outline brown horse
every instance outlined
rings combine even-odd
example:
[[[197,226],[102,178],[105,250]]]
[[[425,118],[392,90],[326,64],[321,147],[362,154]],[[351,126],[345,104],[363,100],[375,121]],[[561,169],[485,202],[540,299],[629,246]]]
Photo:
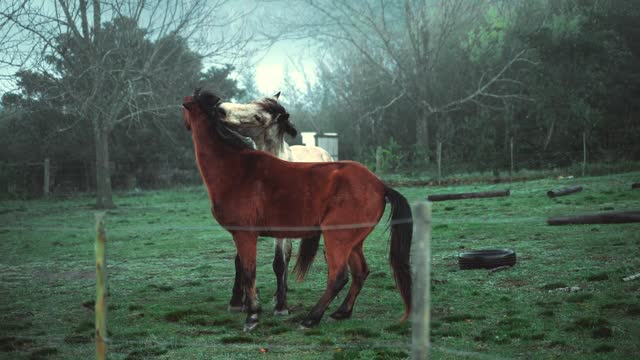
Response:
[[[272,97],[246,104],[242,104],[223,102],[219,106],[225,112],[225,117],[221,120],[228,124],[242,135],[249,137],[254,141],[257,149],[270,153],[283,160],[297,162],[330,162],[334,160],[326,150],[316,146],[289,146],[285,140],[285,135],[296,136],[298,131],[289,119],[289,115],[284,108],[278,101],[280,92]],[[277,281],[277,288],[274,296],[275,304],[274,315],[288,315],[287,294],[288,289],[287,280],[287,273],[291,252],[291,239],[285,238],[278,238],[274,240],[275,248],[275,253],[273,261],[273,268]],[[295,269],[300,281],[303,277],[314,258],[318,248],[320,237],[316,236],[301,242]],[[236,275],[229,310],[243,310],[243,294],[241,288],[241,277],[242,271],[236,271]],[[308,265],[306,269],[301,269],[302,264]],[[239,260],[236,256],[236,264],[239,264]]]
[[[363,242],[383,215],[386,199],[391,203],[391,235],[389,259],[397,286],[405,306],[404,320],[409,316],[411,305],[411,273],[409,261],[412,235],[411,210],[407,200],[399,193],[382,182],[362,164],[348,161],[321,163],[296,163],[283,161],[268,153],[254,150],[241,135],[231,129],[221,119],[225,117],[224,110],[219,107],[220,99],[211,92],[195,90],[194,95],[183,99],[183,114],[185,126],[192,131],[196,160],[212,204],[212,213],[216,220],[232,234],[243,274],[243,287],[248,314],[244,326],[246,332],[257,326],[259,306],[255,284],[257,242],[258,236],[308,238],[323,234],[328,271],[327,286],[322,296],[300,325],[305,328],[318,324],[328,306],[345,284],[347,263],[351,273],[352,281],[348,293],[340,307],[330,316],[335,319],[344,319],[350,317],[357,297],[369,272],[363,252]]]

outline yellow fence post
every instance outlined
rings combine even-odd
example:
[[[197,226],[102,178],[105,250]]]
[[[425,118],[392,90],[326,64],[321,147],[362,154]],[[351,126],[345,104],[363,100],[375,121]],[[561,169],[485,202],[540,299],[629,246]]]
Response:
[[[107,313],[106,298],[107,294],[106,283],[107,278],[106,271],[106,239],[104,225],[104,213],[95,213],[96,223],[96,231],[97,233],[95,245],[96,265],[96,279],[95,326],[96,356],[96,360],[102,360],[106,359],[107,348],[106,311]]]

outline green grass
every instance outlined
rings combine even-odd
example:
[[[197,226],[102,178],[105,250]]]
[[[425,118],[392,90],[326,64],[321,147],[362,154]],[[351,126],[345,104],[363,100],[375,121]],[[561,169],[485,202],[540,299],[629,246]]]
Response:
[[[484,191],[511,188],[513,194],[509,198],[475,199],[433,203],[432,278],[439,280],[432,285],[432,354],[437,360],[480,357],[590,359],[633,358],[640,350],[640,280],[624,282],[620,278],[640,271],[640,224],[563,226],[550,228],[545,222],[547,216],[598,211],[640,209],[640,190],[630,190],[630,183],[640,179],[640,172],[619,175],[558,180],[551,178],[510,184],[398,188],[412,203],[435,193]],[[235,247],[229,234],[214,223],[206,193],[202,187],[116,194],[118,208],[107,213],[108,317],[110,359],[210,359],[214,358],[341,359],[402,359],[410,355],[411,324],[396,322],[404,312],[388,266],[388,237],[384,220],[364,243],[371,273],[360,295],[351,319],[339,322],[328,321],[327,315],[316,329],[301,331],[297,324],[323,293],[327,266],[320,255],[303,283],[290,280],[290,316],[276,317],[271,314],[275,280],[271,266],[273,251],[270,238],[259,242],[257,275],[263,310],[259,327],[249,335],[242,332],[243,315],[226,312],[233,281]],[[77,359],[93,357],[94,237],[93,197],[81,194],[68,199],[0,202],[0,359]],[[465,249],[500,248],[515,248],[519,261],[513,269],[495,273],[458,270],[456,254]],[[584,192],[553,199],[546,198],[546,190],[575,184],[584,186]],[[344,292],[329,307],[328,314],[340,305]],[[581,290],[567,293],[556,289],[577,286]]]

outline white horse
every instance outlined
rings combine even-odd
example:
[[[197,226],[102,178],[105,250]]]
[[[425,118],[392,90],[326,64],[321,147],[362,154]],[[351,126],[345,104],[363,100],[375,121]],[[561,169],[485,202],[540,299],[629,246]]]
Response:
[[[334,161],[330,154],[320,147],[295,145],[290,147],[285,140],[285,133],[294,137],[298,134],[296,129],[289,120],[289,115],[278,102],[280,91],[272,97],[248,104],[222,103],[218,106],[226,113],[224,121],[231,125],[241,134],[252,139],[257,149],[270,153],[283,160],[294,162],[330,162]],[[287,274],[288,266],[291,255],[291,239],[283,238],[276,238],[275,243],[275,254],[273,264],[273,269],[277,278],[277,288],[274,298],[276,303],[273,314],[280,315],[288,315],[287,296]],[[297,263],[294,269],[300,280],[308,269],[302,269],[300,264],[310,264],[318,249],[319,237],[301,240]],[[241,288],[241,272],[239,268],[239,260],[236,256],[236,275],[231,302],[229,308],[236,311],[243,309],[243,296]],[[303,258],[309,261],[299,261]]]

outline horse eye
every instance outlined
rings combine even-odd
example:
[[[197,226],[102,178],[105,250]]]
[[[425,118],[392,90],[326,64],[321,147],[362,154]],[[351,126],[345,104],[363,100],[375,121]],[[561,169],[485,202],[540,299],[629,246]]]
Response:
[[[265,121],[258,115],[254,115],[254,120],[257,122],[262,123]]]

